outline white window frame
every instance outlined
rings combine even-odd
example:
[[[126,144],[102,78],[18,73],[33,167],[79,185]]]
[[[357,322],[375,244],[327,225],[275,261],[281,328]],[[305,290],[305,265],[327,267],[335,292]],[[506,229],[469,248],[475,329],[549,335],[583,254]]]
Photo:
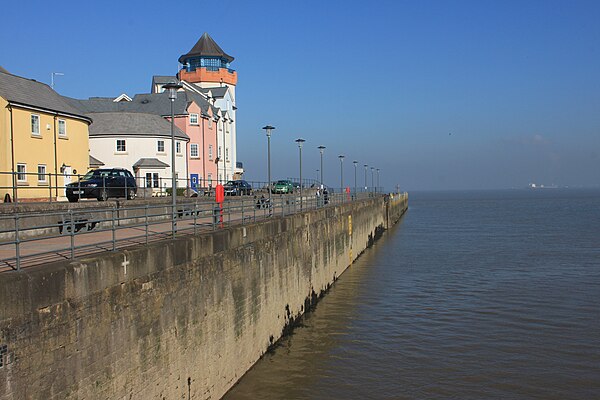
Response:
[[[198,125],[199,123],[199,115],[196,113],[191,113],[190,116],[190,124],[193,125]]]
[[[62,119],[58,119],[58,136],[61,137],[67,137],[67,133],[66,120]],[[63,127],[63,131],[61,134],[61,122]]]
[[[41,129],[40,124],[41,126],[41,120],[39,115],[37,114],[31,114],[31,134],[37,136],[41,136]],[[36,126],[34,124],[34,119],[37,123],[37,133],[36,130],[34,129]]]
[[[157,140],[157,152],[160,153],[165,153],[165,141],[163,140]],[[162,151],[161,148],[161,144],[162,146]]]
[[[209,160],[213,160],[213,146],[214,145],[210,144],[208,150],[208,152]]]
[[[190,144],[190,157],[193,158],[199,158],[199,145],[195,143],[191,143],[193,144]]]
[[[176,154],[181,154],[181,150],[182,148],[181,143],[182,142],[178,141],[176,143]]]
[[[127,150],[126,144],[126,140],[124,139],[116,139],[116,152],[119,153],[125,153]],[[119,142],[122,142],[123,148],[122,150],[119,150]]]
[[[218,146],[218,157],[221,158],[221,152],[222,154],[221,147],[221,146]]]
[[[17,163],[16,173],[17,175],[17,182],[27,182],[27,168],[25,163]],[[22,167],[22,170],[19,169]]]
[[[37,168],[38,172],[38,183],[48,183],[47,176],[47,168],[45,164],[38,164]]]
[[[225,157],[226,161],[229,161],[229,154],[228,150],[230,149],[226,148],[225,149]]]

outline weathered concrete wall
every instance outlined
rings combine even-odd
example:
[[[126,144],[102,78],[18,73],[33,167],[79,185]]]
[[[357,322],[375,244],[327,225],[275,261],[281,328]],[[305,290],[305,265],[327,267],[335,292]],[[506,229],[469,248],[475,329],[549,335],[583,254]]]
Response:
[[[398,219],[406,207],[406,201],[379,197],[372,199],[285,217],[275,217],[260,223],[230,228],[208,234],[157,243],[72,262],[66,262],[0,275],[0,399],[215,399],[220,398],[260,357],[280,336],[290,321],[302,313],[349,265],[367,246],[381,229]]]

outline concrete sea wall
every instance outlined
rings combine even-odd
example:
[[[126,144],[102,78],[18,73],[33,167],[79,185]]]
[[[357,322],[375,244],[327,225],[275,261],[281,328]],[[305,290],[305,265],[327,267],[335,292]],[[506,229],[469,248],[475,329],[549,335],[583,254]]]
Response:
[[[407,196],[380,197],[283,217],[274,217],[262,222],[195,236],[188,236],[69,262],[58,263],[0,275],[0,400],[42,399],[218,399],[279,339],[289,324],[309,307],[377,236],[384,229],[398,220],[407,207]]]

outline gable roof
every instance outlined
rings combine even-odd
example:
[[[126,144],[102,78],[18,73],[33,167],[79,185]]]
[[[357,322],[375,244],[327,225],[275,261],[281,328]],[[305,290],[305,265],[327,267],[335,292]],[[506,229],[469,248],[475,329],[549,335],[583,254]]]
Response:
[[[90,125],[89,132],[90,138],[108,136],[124,136],[145,137],[150,136],[171,138],[170,129],[171,127],[170,122],[158,115],[152,114],[124,112],[104,112],[90,114],[94,122]],[[175,126],[174,129],[174,136],[180,139],[189,140],[189,136]]]
[[[224,59],[228,62],[232,62],[235,58],[225,53],[215,41],[205,32],[191,50],[187,54],[183,55],[179,58],[179,62],[183,64],[187,58],[204,56],[209,57],[219,57]]]
[[[83,114],[81,110],[75,107],[64,97],[60,95],[46,84],[29,79],[6,73],[0,71],[0,96],[15,106],[31,107],[75,117],[91,122],[88,117]]]

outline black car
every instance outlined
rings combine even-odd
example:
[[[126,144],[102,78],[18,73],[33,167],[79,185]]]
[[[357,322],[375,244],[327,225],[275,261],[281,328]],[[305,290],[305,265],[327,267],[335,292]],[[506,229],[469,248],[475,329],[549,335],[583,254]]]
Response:
[[[69,202],[76,202],[81,198],[95,198],[101,201],[105,201],[111,197],[124,197],[128,199],[133,199],[137,191],[137,186],[134,178],[130,171],[120,168],[114,168],[110,169],[98,169],[90,171],[77,182],[66,185],[66,196]]]
[[[236,180],[234,181],[228,181],[224,186],[224,191],[225,195],[252,195],[252,187],[247,181],[243,180]]]

